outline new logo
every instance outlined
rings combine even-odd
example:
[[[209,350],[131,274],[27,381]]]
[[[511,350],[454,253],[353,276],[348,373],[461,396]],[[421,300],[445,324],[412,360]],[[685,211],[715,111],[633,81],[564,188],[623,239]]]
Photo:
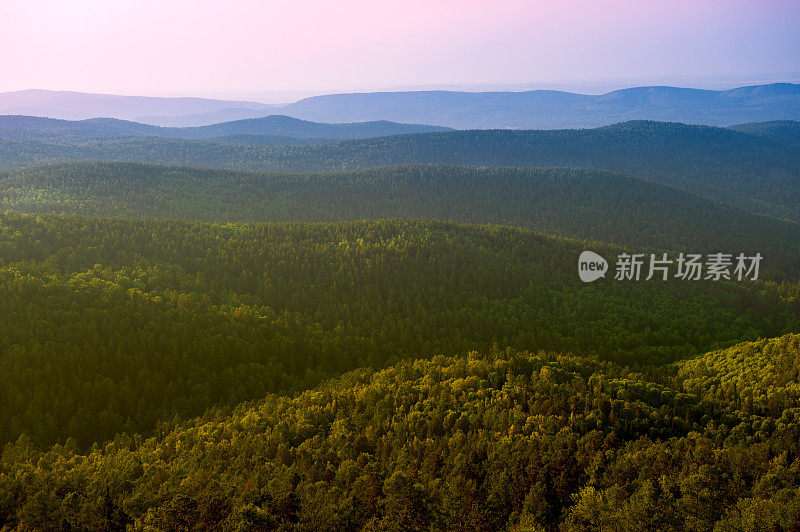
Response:
[[[608,269],[608,263],[603,257],[591,251],[583,251],[579,257],[578,266],[580,279],[584,282],[592,282],[602,277],[604,277]]]

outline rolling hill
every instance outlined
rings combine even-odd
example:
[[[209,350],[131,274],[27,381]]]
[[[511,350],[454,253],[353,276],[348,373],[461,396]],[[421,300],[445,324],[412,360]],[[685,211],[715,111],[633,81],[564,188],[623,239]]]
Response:
[[[215,139],[221,141],[233,138],[240,142],[250,138],[253,144],[264,144],[266,138],[272,144],[283,138],[288,145],[300,143],[299,139],[311,139],[315,142],[391,135],[445,131],[449,128],[410,124],[402,124],[387,122],[376,122],[333,124],[314,123],[285,116],[273,115],[257,118],[220,123],[206,126],[177,128],[163,127],[116,119],[99,118],[76,121],[60,120],[29,116],[9,116],[0,116],[0,139],[19,141],[29,140],[51,142],[86,142],[123,137],[152,137],[182,139]]]
[[[6,443],[24,435],[41,445],[72,438],[81,449],[125,431],[152,435],[164,421],[198,415],[211,406],[232,405],[273,393],[288,393],[314,386],[324,379],[358,367],[380,368],[402,359],[504,347],[589,354],[639,367],[665,363],[735,342],[788,333],[800,327],[799,301],[781,294],[774,283],[686,281],[615,282],[611,278],[586,285],[578,279],[575,264],[586,243],[545,236],[520,229],[415,221],[365,221],[328,224],[217,224],[54,215],[23,215],[7,211],[0,215],[0,335],[0,441]],[[616,249],[594,242],[591,248],[609,256]]]
[[[405,166],[315,174],[292,174],[256,173],[157,166],[132,163],[76,163],[0,173],[0,208],[35,213],[60,213],[110,217],[172,219],[209,222],[325,222],[366,219],[431,219],[467,223],[510,225],[568,237],[613,243],[631,248],[693,252],[760,252],[765,256],[762,274],[776,278],[800,278],[800,225],[755,215],[645,180],[604,171],[564,169],[477,168],[448,166]]]
[[[754,123],[740,124],[734,126],[730,126],[730,129],[767,138],[780,142],[800,146],[800,121],[786,120],[784,121],[758,122]]]
[[[589,357],[507,350],[403,362],[381,371],[363,368],[292,397],[272,396],[229,412],[216,410],[147,439],[120,434],[111,444],[83,453],[69,444],[39,451],[24,439],[7,447],[0,461],[0,471],[25,473],[0,475],[0,499],[12,502],[0,508],[0,521],[31,530],[57,523],[80,529],[155,528],[258,530],[282,529],[449,530],[464,528],[517,531],[555,529],[571,531],[617,529],[620,522],[663,531],[729,529],[792,530],[800,510],[800,472],[796,464],[800,426],[797,404],[773,416],[755,415],[702,395],[715,387],[690,394],[673,385],[655,383],[625,368]],[[749,370],[735,365],[736,352],[768,350],[775,366],[796,368],[798,363],[798,334],[775,339],[731,348],[733,367],[719,372],[720,363],[699,370],[710,379],[745,380],[744,398],[783,397],[780,383],[749,378]],[[679,371],[694,375],[703,356]],[[724,350],[710,357],[716,362],[727,359]]]
[[[369,138],[307,146],[260,146],[229,142],[142,138],[116,138],[76,142],[53,142],[0,140],[0,165],[6,168],[61,161],[122,160],[175,165],[269,171],[327,171],[412,163],[516,167],[577,167],[601,169],[631,174],[757,213],[800,221],[800,149],[784,143],[724,128],[653,122],[630,122],[591,130],[524,131],[455,131]]]

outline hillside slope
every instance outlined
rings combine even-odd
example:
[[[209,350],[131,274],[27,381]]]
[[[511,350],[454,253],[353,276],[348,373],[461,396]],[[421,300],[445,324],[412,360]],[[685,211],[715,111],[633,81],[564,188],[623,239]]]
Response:
[[[209,222],[328,222],[344,220],[395,218],[445,220],[454,222],[510,225],[563,236],[619,244],[642,252],[649,249],[700,253],[729,252],[762,253],[762,277],[800,279],[800,224],[788,223],[738,210],[671,188],[640,179],[607,172],[587,170],[492,168],[481,169],[447,166],[403,166],[354,171],[313,174],[264,174],[158,166],[129,163],[76,163],[0,173],[0,207],[35,213],[61,213],[136,218],[167,218]]]
[[[772,336],[800,329],[800,301],[781,297],[772,283],[659,281],[616,282],[609,278],[587,285],[577,278],[577,259],[585,245],[516,229],[413,221],[383,221],[324,224],[207,224],[103,219],[78,216],[27,215],[0,213],[0,282],[0,442],[14,441],[23,433],[38,443],[52,443],[71,436],[82,447],[111,438],[120,431],[152,433],[163,420],[199,414],[209,406],[233,404],[269,393],[295,391],[359,366],[378,368],[404,358],[508,347],[591,354],[636,365],[663,363],[745,339]],[[610,257],[614,249],[596,243],[591,248]]]
[[[748,134],[760,136],[784,143],[800,146],[800,121],[792,120],[786,120],[784,121],[776,121],[749,123],[730,126],[730,129]]]
[[[120,435],[113,443],[82,456],[69,444],[38,453],[24,439],[5,449],[0,467],[0,522],[31,529],[53,524],[86,529],[109,529],[131,524],[137,527],[227,528],[236,530],[301,529],[427,530],[431,529],[526,530],[556,527],[566,530],[613,529],[621,522],[664,531],[727,529],[792,529],[800,514],[800,468],[798,464],[800,413],[796,407],[770,419],[735,411],[722,414],[693,395],[650,382],[624,368],[589,358],[507,351],[404,362],[382,371],[360,370],[293,397],[271,396],[254,404],[243,404],[230,415],[213,411],[154,439]],[[787,356],[796,359],[797,337],[777,342],[795,347]]]
[[[411,163],[471,165],[475,166],[578,167],[611,170],[639,176],[754,212],[800,221],[800,152],[796,147],[728,129],[648,122],[633,122],[591,130],[530,131],[462,131],[381,137],[310,146],[257,146],[218,142],[165,139],[114,139],[103,141],[59,144],[29,141],[0,141],[0,166],[8,168],[57,161],[122,160],[191,166],[269,171],[326,171]]]
[[[278,115],[219,123],[200,127],[162,127],[122,120],[106,118],[98,118],[74,121],[28,116],[0,115],[0,139],[11,140],[29,140],[47,142],[58,142],[83,143],[115,137],[152,137],[186,139],[222,139],[247,136],[298,139],[314,139],[317,143],[326,140],[337,140],[403,134],[447,131],[447,128],[414,124],[401,124],[384,121],[372,122],[331,124],[311,122]]]
[[[762,416],[779,417],[784,410],[800,408],[800,333],[778,338],[743,344],[710,353],[678,364],[680,370],[677,376],[678,387],[725,408],[734,408]]]

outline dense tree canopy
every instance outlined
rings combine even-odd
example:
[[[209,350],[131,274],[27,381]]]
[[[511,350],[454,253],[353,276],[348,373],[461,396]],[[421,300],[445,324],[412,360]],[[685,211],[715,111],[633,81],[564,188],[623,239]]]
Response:
[[[773,283],[725,282],[616,282],[608,278],[587,286],[576,277],[580,244],[516,229],[461,226],[443,223],[383,221],[328,224],[280,224],[214,225],[7,213],[1,216],[0,281],[0,392],[5,406],[0,414],[0,436],[8,442],[24,432],[37,442],[54,442],[73,436],[81,446],[110,438],[119,431],[154,431],[159,420],[200,413],[208,407],[311,386],[324,378],[357,367],[380,367],[399,359],[503,346],[592,354],[633,365],[664,363],[717,346],[796,330],[800,321],[800,303]]]
[[[153,138],[113,138],[55,142],[38,140],[18,141],[0,139],[0,166],[7,167],[62,161],[117,160],[263,171],[327,171],[412,163],[518,167],[582,167],[622,172],[642,177],[758,213],[800,221],[800,148],[783,142],[723,128],[641,121],[585,130],[524,131],[500,130],[459,131],[387,136],[311,146],[268,146],[212,141],[195,141]]]
[[[570,169],[527,169],[438,166],[403,166],[354,171],[311,174],[270,174],[158,166],[130,163],[79,163],[0,173],[0,206],[35,213],[53,212],[121,217],[182,219],[190,221],[237,222],[329,221],[394,218],[433,219],[461,222],[511,225],[564,236],[620,244],[640,251],[653,250],[685,251],[691,253],[736,252],[760,253],[764,256],[763,275],[777,279],[800,278],[800,225],[754,215],[644,180],[607,172]]]
[[[790,530],[800,525],[799,410],[795,405],[772,417],[748,413],[666,385],[651,382],[623,367],[588,357],[506,351],[403,362],[383,371],[359,370],[291,398],[276,396],[237,408],[230,416],[216,410],[152,439],[124,436],[82,455],[71,442],[45,451],[35,450],[25,438],[5,447],[0,464],[0,521],[27,528],[116,529],[130,524],[135,530],[218,528],[237,530],[303,529],[312,530],[544,529],[557,526],[565,530]],[[721,362],[731,352],[734,366],[719,377],[736,379],[738,352],[770,346],[776,366],[798,365],[800,338],[796,334],[766,344],[742,345],[688,362],[677,370],[683,374],[708,358]],[[717,374],[716,367],[708,367],[708,376]]]
[[[748,123],[730,126],[730,129],[749,134],[763,137],[780,142],[800,146],[800,121],[792,120],[783,120],[781,121],[773,121]]]
[[[749,124],[730,129],[638,122],[582,131],[457,131],[300,146],[319,139],[288,140],[256,130],[215,132],[227,137],[209,141],[124,137],[110,131],[142,126],[103,120],[77,124],[46,121],[52,129],[0,130],[0,519],[0,530],[697,530],[800,530],[800,153],[791,141],[795,123]],[[763,254],[759,280],[614,280],[614,258],[629,253]],[[613,264],[605,277],[586,284],[578,276],[578,256],[591,249]],[[374,122],[371,131],[397,126]],[[353,133],[346,125],[327,132]],[[585,168],[527,168],[536,165]]]

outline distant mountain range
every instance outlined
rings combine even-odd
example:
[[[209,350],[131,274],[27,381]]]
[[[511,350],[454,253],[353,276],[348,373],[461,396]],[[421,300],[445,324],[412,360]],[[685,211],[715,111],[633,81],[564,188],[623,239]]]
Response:
[[[385,121],[333,124],[317,123],[279,115],[273,115],[260,118],[240,120],[196,127],[163,127],[129,121],[106,118],[97,118],[74,121],[28,116],[0,116],[0,139],[19,141],[32,140],[49,142],[64,140],[75,141],[116,137],[153,137],[204,140],[210,139],[240,143],[278,145],[308,144],[310,142],[297,142],[302,139],[321,142],[403,134],[449,131],[449,128],[435,126],[393,123]]]
[[[31,89],[0,94],[0,114],[17,115],[27,115],[74,120],[103,117],[137,121],[156,125],[193,126],[267,115],[274,107],[259,102],[233,101],[186,97],[172,98],[131,96]]]
[[[619,90],[601,95],[588,95],[557,91],[495,92],[416,91],[337,94],[311,97],[283,106],[254,102],[188,98],[143,97],[34,90],[0,93],[0,114],[28,115],[75,120],[100,117],[130,120],[159,126],[188,127],[279,114],[316,122],[341,123],[376,121],[437,125],[460,129],[510,128],[515,129],[551,129],[596,127],[629,120],[652,120],[723,126],[752,122],[796,120],[800,117],[800,84],[776,83],[720,91],[670,87],[641,87]]]
[[[551,91],[466,93],[441,91],[421,92],[396,92],[328,95],[308,98],[282,108],[281,113],[304,119],[329,122],[374,120],[378,119],[436,124],[461,129],[509,128],[516,129],[551,129],[596,127],[629,120],[652,120],[723,126],[746,122],[800,119],[800,84],[771,84],[720,91],[667,87],[643,87],[620,90],[597,96]]]

